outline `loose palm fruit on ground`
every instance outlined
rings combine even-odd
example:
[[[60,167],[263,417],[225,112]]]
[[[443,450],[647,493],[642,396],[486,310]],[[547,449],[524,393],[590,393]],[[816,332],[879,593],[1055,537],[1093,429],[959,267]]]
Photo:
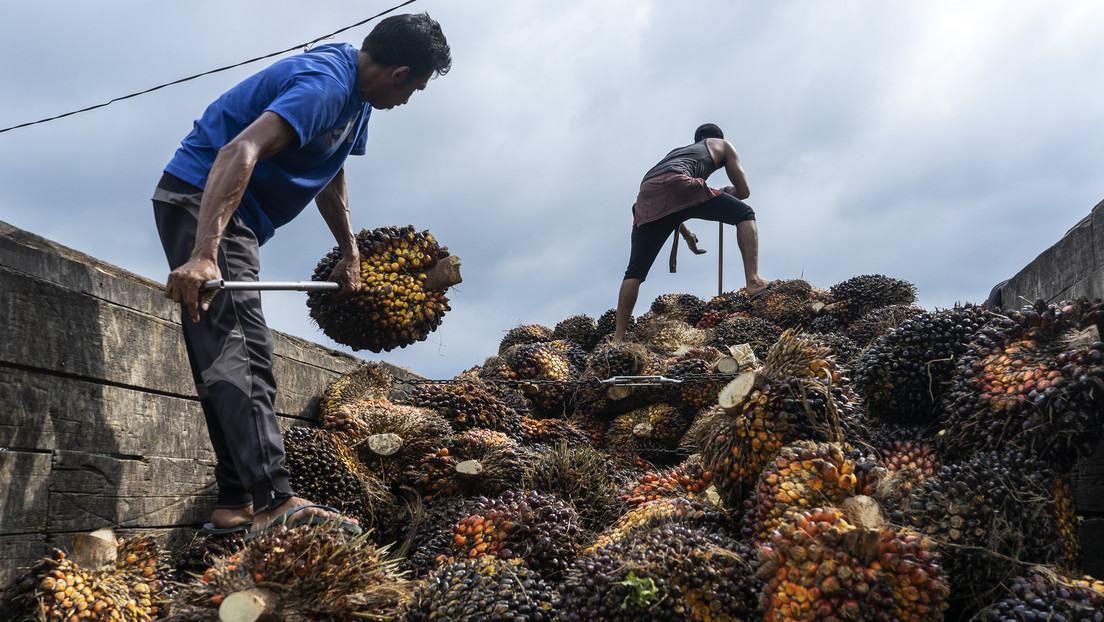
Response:
[[[256,587],[268,588],[280,596],[283,620],[329,619],[338,620],[356,619],[367,614],[375,616],[396,616],[403,602],[409,598],[413,583],[399,577],[396,572],[397,561],[387,561],[384,552],[369,542],[366,535],[352,537],[335,525],[292,527],[280,526],[251,538],[240,552],[218,559],[200,580],[185,585],[173,605],[168,619],[172,621],[219,621],[219,605],[232,594]]]
[[[519,416],[517,412],[496,396],[491,388],[481,383],[462,382],[449,384],[421,384],[414,387],[410,392],[408,400],[412,405],[433,410],[449,422],[453,429],[461,431],[474,428],[482,428],[507,432],[517,431]]]
[[[428,231],[416,232],[413,226],[364,229],[355,237],[361,263],[361,291],[344,298],[330,292],[313,292],[308,294],[307,303],[311,317],[328,337],[355,350],[388,351],[423,340],[440,325],[443,315],[450,309],[445,291],[427,289],[425,272],[449,254],[448,248],[439,245]],[[343,255],[335,246],[317,265],[312,278],[317,281],[327,280]]]
[[[444,562],[415,589],[412,597],[405,607],[402,619],[408,622],[438,622],[454,620],[484,620],[488,622],[551,622],[555,616],[554,604],[558,597],[554,584],[547,582],[518,559],[501,560],[494,557],[484,556],[473,559],[457,559]]]
[[[566,340],[574,343],[587,352],[591,351],[597,344],[601,337],[596,320],[588,315],[582,314],[566,318],[556,324],[551,335],[553,340]]]
[[[960,358],[953,384],[946,396],[946,442],[949,453],[960,456],[1006,447],[1019,449],[1054,465],[1063,472],[1071,468],[1077,458],[1091,454],[1104,436],[1104,344],[1092,319],[1096,310],[1104,310],[1104,303],[1048,305],[1041,300],[988,327],[977,336],[977,344]]]
[[[1019,622],[1025,620],[1078,622],[1099,622],[1104,619],[1104,582],[1088,577],[1074,579],[1044,568],[1031,568],[1024,576],[1016,577],[1007,585],[1005,594],[996,602],[988,606],[972,619],[987,622]]]
[[[502,355],[509,349],[514,346],[546,342],[553,340],[553,329],[543,325],[537,324],[521,325],[509,330],[499,343],[498,354]]]
[[[915,300],[916,289],[913,284],[881,275],[861,275],[846,280],[831,287],[832,303],[830,312],[844,324],[849,324],[871,310],[892,305],[911,305]]]
[[[493,499],[481,498],[468,516],[462,519],[455,525],[450,555],[457,558],[490,555],[503,559],[521,558],[531,568],[547,579],[558,577],[576,555],[580,528],[576,511],[559,497],[534,491],[524,492],[509,491]]]
[[[911,425],[930,425],[942,414],[941,399],[954,376],[956,359],[967,352],[973,339],[991,320],[991,316],[976,306],[966,306],[930,313],[921,314],[905,320],[896,328],[877,340],[863,355],[855,371],[854,384],[856,392],[862,396],[869,416],[886,424]]]
[[[914,622],[939,621],[944,619],[948,587],[940,567],[940,559],[917,534],[885,527],[869,527],[850,524],[840,510],[832,508],[811,508],[788,512],[767,540],[761,542],[758,549],[758,576],[766,582],[758,600],[766,622],[840,620],[898,620]]]
[[[1019,573],[1024,564],[1046,564],[1063,562],[1062,536],[1054,520],[1054,501],[1050,487],[1055,475],[1051,469],[1037,460],[1012,451],[982,454],[962,462],[945,463],[938,473],[924,480],[917,491],[906,500],[901,513],[909,526],[930,539],[941,554],[951,590],[952,614],[972,614],[989,602],[1000,585]]]
[[[782,333],[782,329],[775,324],[763,318],[734,315],[726,318],[710,330],[711,338],[708,344],[722,351],[726,351],[729,347],[745,343],[749,344],[757,357],[764,358],[772,345],[778,340]]]
[[[756,583],[750,565],[751,550],[715,531],[668,524],[645,531],[633,533],[623,539],[613,540],[576,559],[567,572],[561,587],[560,619],[568,622],[598,620],[617,622],[639,622],[643,620],[658,622],[696,620],[715,622],[754,620]]]
[[[338,426],[336,412],[341,406],[365,400],[387,399],[393,378],[389,371],[380,363],[362,362],[352,370],[329,383],[320,398],[319,417],[322,427],[333,429]]]

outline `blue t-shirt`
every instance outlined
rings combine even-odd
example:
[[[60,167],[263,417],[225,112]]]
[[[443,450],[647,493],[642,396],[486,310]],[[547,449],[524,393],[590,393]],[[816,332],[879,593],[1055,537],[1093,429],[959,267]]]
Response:
[[[292,126],[299,139],[273,156],[257,163],[238,211],[262,244],[273,236],[274,230],[295,218],[340,171],[348,155],[364,155],[371,106],[359,98],[357,48],[348,44],[328,44],[277,62],[232,88],[207,108],[166,168],[166,172],[200,188],[204,187],[218,151],[265,111],[276,112]]]

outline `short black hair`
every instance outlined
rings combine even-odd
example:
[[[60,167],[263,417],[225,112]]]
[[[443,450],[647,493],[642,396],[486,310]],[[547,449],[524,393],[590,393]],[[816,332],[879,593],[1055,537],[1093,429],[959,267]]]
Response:
[[[438,22],[429,17],[428,13],[398,15],[386,18],[377,24],[364,40],[361,49],[370,55],[373,61],[385,66],[409,66],[412,77],[420,79],[446,74],[451,67],[451,57],[449,45]]]
[[[716,138],[723,139],[724,137],[723,131],[716,125],[712,123],[707,123],[698,127],[695,132],[694,139],[695,143],[707,138]]]

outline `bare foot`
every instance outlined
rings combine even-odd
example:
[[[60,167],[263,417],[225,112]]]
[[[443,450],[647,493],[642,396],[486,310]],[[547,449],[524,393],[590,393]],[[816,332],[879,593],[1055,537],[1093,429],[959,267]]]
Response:
[[[233,528],[248,524],[253,521],[253,506],[249,505],[241,508],[218,508],[213,511],[211,517],[211,522],[213,526],[219,529],[226,529]]]
[[[278,507],[254,514],[252,531],[262,530],[267,527],[284,512],[296,507],[313,505],[311,501],[298,497],[291,497]],[[356,519],[332,512],[326,511],[318,507],[308,507],[296,513],[297,517],[313,516],[323,518],[339,520],[356,525],[360,524]]]

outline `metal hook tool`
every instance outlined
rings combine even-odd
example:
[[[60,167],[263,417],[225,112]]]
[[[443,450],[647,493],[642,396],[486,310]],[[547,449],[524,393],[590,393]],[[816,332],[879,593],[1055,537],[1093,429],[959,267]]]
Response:
[[[273,281],[269,282],[259,281],[229,281],[222,279],[212,279],[204,282],[199,290],[204,291],[217,290],[240,291],[244,290],[253,291],[305,291],[310,292],[337,291],[341,286],[338,282],[324,281],[289,281],[285,282]]]

